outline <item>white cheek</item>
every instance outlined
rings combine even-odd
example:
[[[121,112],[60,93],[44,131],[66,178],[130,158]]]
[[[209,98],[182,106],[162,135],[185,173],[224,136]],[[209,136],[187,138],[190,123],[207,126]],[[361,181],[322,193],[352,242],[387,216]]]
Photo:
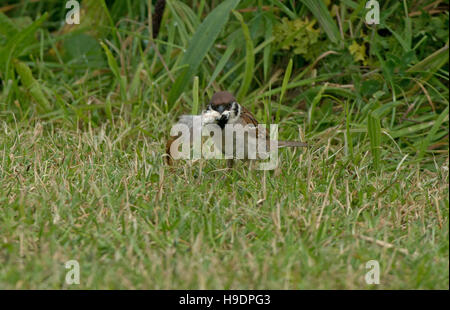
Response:
[[[209,110],[202,114],[202,125],[212,124],[216,122],[216,120],[220,118],[221,114],[216,111],[212,110]]]
[[[229,112],[230,116],[228,123],[236,123],[239,119],[240,115],[238,113],[237,115],[233,113]]]

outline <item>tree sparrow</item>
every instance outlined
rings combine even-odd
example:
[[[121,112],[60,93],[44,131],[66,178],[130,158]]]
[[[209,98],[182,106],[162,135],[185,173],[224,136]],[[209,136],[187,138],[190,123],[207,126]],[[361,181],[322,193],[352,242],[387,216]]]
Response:
[[[216,146],[227,156],[235,158],[236,153],[239,148],[244,148],[244,159],[252,158],[247,151],[249,143],[257,144],[259,139],[265,140],[266,150],[268,153],[275,144],[278,148],[285,147],[306,147],[308,144],[298,141],[276,141],[270,140],[270,135],[267,129],[260,131],[258,127],[259,124],[255,118],[244,106],[240,105],[232,94],[225,91],[214,93],[205,111],[202,112],[202,127],[206,126],[210,124],[217,124],[220,128],[222,133],[221,137],[213,135],[213,139]],[[246,126],[251,129],[247,134],[247,139],[239,140],[233,136],[233,139],[226,139],[226,125],[229,124]],[[171,154],[170,150],[172,143],[177,137],[166,142],[166,151],[167,155],[166,160],[170,166],[172,163]],[[192,115],[184,115],[180,117],[179,123],[187,124],[192,130]],[[226,154],[225,141],[231,140],[233,144],[233,154]],[[233,159],[228,159],[228,166],[232,166]],[[257,153],[258,160],[261,157]],[[241,146],[242,141],[246,141]],[[235,143],[240,141],[241,143]]]

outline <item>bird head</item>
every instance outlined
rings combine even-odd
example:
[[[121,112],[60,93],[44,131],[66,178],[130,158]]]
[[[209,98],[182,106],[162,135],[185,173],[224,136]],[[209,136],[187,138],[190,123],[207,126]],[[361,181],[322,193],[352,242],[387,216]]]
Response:
[[[224,91],[216,92],[212,97],[207,107],[205,112],[203,113],[204,119],[203,124],[217,124],[223,129],[226,124],[236,122],[240,115],[240,106],[235,97],[231,93]]]

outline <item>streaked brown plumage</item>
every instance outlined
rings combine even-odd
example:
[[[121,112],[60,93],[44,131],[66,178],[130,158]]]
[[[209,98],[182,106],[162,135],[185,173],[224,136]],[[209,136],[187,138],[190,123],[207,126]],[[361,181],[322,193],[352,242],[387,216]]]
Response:
[[[207,112],[212,110],[220,113],[221,117],[217,119],[216,123],[223,129],[223,138],[225,134],[224,126],[227,124],[240,124],[243,126],[250,125],[256,127],[256,135],[259,136],[258,127],[258,122],[256,119],[248,109],[238,103],[235,97],[230,93],[226,91],[219,92],[216,92],[212,97],[207,107]],[[306,147],[308,144],[298,141],[282,141],[278,141],[278,147]],[[175,137],[167,142],[166,147],[167,158],[166,160],[169,165],[172,164],[170,153],[170,149],[172,142],[178,137]],[[270,142],[270,137],[269,132],[266,127],[265,133],[266,141]],[[230,166],[230,159],[227,164]]]

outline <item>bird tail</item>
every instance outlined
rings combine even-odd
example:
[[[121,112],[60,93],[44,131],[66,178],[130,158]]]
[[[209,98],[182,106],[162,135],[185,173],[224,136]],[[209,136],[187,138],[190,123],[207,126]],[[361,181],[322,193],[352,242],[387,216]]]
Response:
[[[287,147],[307,147],[308,145],[308,144],[303,142],[297,141],[278,141],[278,148]]]

